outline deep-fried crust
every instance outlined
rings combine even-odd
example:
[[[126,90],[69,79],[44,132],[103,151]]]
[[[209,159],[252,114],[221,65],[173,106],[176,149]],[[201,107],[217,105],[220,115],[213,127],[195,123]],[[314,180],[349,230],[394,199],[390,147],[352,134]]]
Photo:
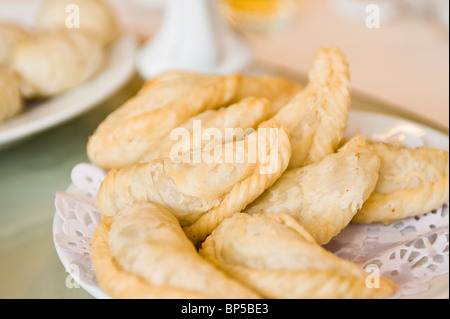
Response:
[[[348,115],[350,104],[350,79],[348,62],[339,48],[320,48],[316,52],[313,64],[309,74],[309,84],[275,115],[275,119],[286,126],[291,136],[292,146],[292,157],[289,168],[295,168],[316,162],[327,155],[335,152],[347,126]]]
[[[440,207],[449,201],[449,155],[447,151],[426,147],[410,148],[399,145],[392,145],[379,142],[370,142],[376,153],[381,159],[380,177],[375,189],[360,211],[353,218],[352,223],[368,223],[379,222],[388,224],[403,218],[425,214]]]
[[[240,213],[224,221],[203,243],[200,252],[205,258],[215,264],[228,274],[257,291],[265,298],[318,298],[322,299],[329,298],[335,299],[352,298],[387,298],[395,292],[395,285],[389,280],[382,277],[379,282],[379,287],[370,288],[366,283],[367,274],[355,264],[341,259],[319,246],[296,221],[286,214],[254,215]]]
[[[244,140],[222,144],[221,160],[217,162],[206,163],[203,159],[198,163],[193,162],[179,163],[170,158],[134,165],[124,168],[111,170],[107,175],[101,186],[97,195],[97,206],[104,215],[113,216],[123,207],[137,201],[150,201],[161,205],[169,209],[179,220],[189,238],[196,243],[200,242],[224,219],[243,210],[246,206],[252,202],[277,180],[287,167],[291,155],[289,136],[285,129],[273,120],[261,124],[257,131],[250,134]],[[230,154],[228,146],[232,146],[233,154],[240,154],[242,161],[236,160],[226,162],[227,153]]]
[[[225,275],[199,256],[193,246],[185,236],[176,219],[166,209],[150,203],[136,203],[131,207],[125,208],[122,214],[114,219],[110,217],[106,217],[98,224],[91,242],[91,260],[94,266],[100,287],[110,296],[114,298],[190,299],[197,298],[258,298],[258,295]]]
[[[338,153],[332,154],[313,164],[295,169],[287,170],[274,185],[267,190],[244,211],[251,214],[258,214],[263,213],[267,214],[283,212],[292,216],[311,234],[320,245],[327,243],[350,223],[352,219],[373,191],[378,180],[378,175],[380,164],[380,160],[372,148],[360,134],[350,140]]]
[[[228,103],[235,95],[239,83],[240,75],[218,76],[183,73],[169,73],[158,76],[143,86],[139,93],[107,117],[100,125],[88,141],[87,152],[91,161],[98,166],[105,169],[119,168],[134,164],[152,147],[169,134],[171,130],[175,128],[190,118],[210,109],[216,109]]]

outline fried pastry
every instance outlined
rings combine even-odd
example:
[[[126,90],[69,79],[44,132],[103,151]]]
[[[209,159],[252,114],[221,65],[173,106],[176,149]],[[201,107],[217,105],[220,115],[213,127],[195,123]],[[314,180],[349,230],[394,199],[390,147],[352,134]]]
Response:
[[[297,83],[289,79],[279,76],[263,74],[264,75],[250,76],[243,76],[240,83],[235,99],[235,103],[249,97],[254,97],[267,98],[270,102],[271,107],[267,114],[268,118],[273,116],[283,107],[288,104],[290,100],[300,92],[301,86]]]
[[[104,169],[120,168],[137,163],[146,153],[167,136],[174,129],[194,116],[208,110],[217,109],[228,104],[235,96],[241,75],[236,74],[223,76],[219,75],[206,75],[184,72],[166,72],[152,79],[142,87],[138,94],[112,113],[102,122],[94,133],[89,139],[87,147],[87,152],[91,162]]]
[[[321,245],[326,244],[350,223],[352,219],[373,191],[378,180],[380,160],[372,148],[361,135],[356,135],[336,153],[329,155],[320,161],[300,168],[287,170],[274,185],[267,190],[244,211],[250,214],[258,214],[287,213],[297,220],[314,238]]]
[[[289,168],[295,168],[316,162],[320,160],[327,155],[335,152],[346,130],[350,103],[350,79],[348,62],[339,48],[334,47],[329,49],[321,48],[316,51],[313,65],[309,73],[309,84],[275,115],[276,120],[287,127],[291,136],[292,150],[292,157]]]
[[[242,210],[259,196],[278,179],[287,166],[290,158],[290,142],[286,130],[274,121],[270,120],[261,124],[257,131],[250,134],[242,140],[217,145],[210,149],[202,149],[200,153],[190,152],[177,158],[167,158],[155,160],[151,162],[132,165],[126,168],[110,170],[100,187],[97,196],[97,206],[104,215],[115,216],[122,207],[137,201],[150,201],[166,207],[176,216],[187,235],[195,243],[199,243],[224,219]]]
[[[8,68],[12,53],[17,45],[21,42],[29,37],[28,31],[18,24],[9,22],[0,22],[0,67]]]
[[[44,0],[40,7],[37,15],[35,29],[42,31],[48,31],[72,28],[74,30],[81,30],[82,32],[89,33],[99,41],[104,46],[108,45],[118,37],[120,30],[113,12],[107,3],[102,0]]]
[[[404,146],[377,142],[370,142],[375,151],[381,159],[380,177],[374,191],[353,219],[352,223],[370,223],[379,222],[388,224],[403,218],[425,214],[440,207],[449,201],[449,155],[448,151],[425,147],[409,148]]]
[[[159,299],[168,298],[172,299],[211,298],[223,299],[228,298],[260,298],[257,294],[229,277],[199,256],[195,247],[186,237],[176,218],[166,209],[160,206],[148,203],[135,203],[131,206],[124,208],[114,219],[104,218],[98,225],[91,242],[91,259],[100,285],[107,294],[114,298],[150,298]]]
[[[264,215],[259,214],[251,215],[243,213],[239,213],[223,221],[209,237],[203,242],[200,253],[204,258],[217,266],[230,276],[238,280],[260,294],[263,298],[280,299],[323,299],[327,298],[336,299],[352,298],[356,299],[371,298],[383,298],[391,296],[395,291],[395,285],[388,279],[379,277],[379,285],[372,288],[366,284],[368,275],[354,263],[341,259],[319,246],[305,229],[288,215],[284,213]]]
[[[254,129],[262,122],[266,119],[271,106],[267,99],[263,98],[247,98],[237,103],[217,110],[209,110],[198,115],[190,119],[172,132],[174,132],[178,129],[182,130],[182,133],[189,133],[189,138],[185,138],[178,142],[177,136],[168,135],[147,152],[138,162],[148,162],[152,160],[171,156],[171,153],[179,149],[184,150],[184,152],[191,151],[195,148],[203,148],[207,143],[210,147],[218,143],[225,143],[237,139],[242,139],[246,131],[250,129]],[[227,130],[232,130],[231,135]],[[202,135],[205,135],[203,140]]]
[[[26,98],[45,97],[50,97],[62,93],[83,83],[97,73],[101,66],[105,54],[100,44],[93,38],[87,34],[80,32],[73,32],[70,30],[62,30],[39,33],[20,43],[13,52],[11,63],[11,68],[19,75],[21,82],[21,89],[23,94]]]
[[[14,116],[20,112],[23,107],[23,103],[20,91],[20,86],[17,78],[12,72],[5,70],[0,69],[0,122],[1,122]]]

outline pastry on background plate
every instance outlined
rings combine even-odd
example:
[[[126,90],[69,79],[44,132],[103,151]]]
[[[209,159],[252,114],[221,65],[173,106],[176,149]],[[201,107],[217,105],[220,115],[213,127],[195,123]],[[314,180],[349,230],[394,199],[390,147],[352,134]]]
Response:
[[[19,24],[11,22],[0,22],[0,67],[7,68],[10,63],[11,55],[17,45],[21,42],[26,39],[30,36],[29,32]]]
[[[65,29],[66,30],[50,31],[36,34],[17,45],[11,57],[11,68],[20,78],[22,94],[26,99],[37,98],[45,98],[54,96],[74,88],[78,86],[95,75],[101,68],[105,55],[104,50],[98,41],[88,34],[82,32]]]
[[[5,69],[0,69],[0,122],[11,118],[17,114],[22,110],[23,106],[23,102],[20,90],[20,85],[17,77],[11,72]]]
[[[35,28],[39,31],[47,31],[65,29],[77,29],[90,34],[100,42],[102,46],[106,46],[115,40],[118,36],[120,32],[120,28],[116,20],[116,17],[111,7],[104,0],[44,0],[40,7],[37,15]]]

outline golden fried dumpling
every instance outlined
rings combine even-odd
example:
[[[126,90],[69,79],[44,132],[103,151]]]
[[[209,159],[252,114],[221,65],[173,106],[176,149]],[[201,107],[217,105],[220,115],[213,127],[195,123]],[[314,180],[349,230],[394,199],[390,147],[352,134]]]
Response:
[[[291,80],[281,76],[264,74],[260,75],[253,75],[255,76],[246,75],[242,77],[236,96],[235,101],[237,102],[249,97],[257,97],[269,99],[271,107],[267,114],[268,118],[273,116],[283,107],[288,104],[290,100],[300,92],[301,86],[297,83]]]
[[[12,72],[5,70],[0,69],[0,122],[9,118],[13,117],[21,111],[23,107],[23,102],[20,91],[20,87],[19,82],[17,78]]]
[[[292,150],[292,157],[289,168],[295,168],[316,162],[320,160],[327,155],[335,152],[346,130],[350,103],[350,78],[348,64],[345,57],[339,48],[333,47],[329,49],[321,48],[316,51],[313,64],[309,74],[309,84],[275,115],[275,119],[282,124],[286,125],[291,136]]]
[[[124,208],[113,220],[106,218],[99,223],[91,242],[91,258],[100,287],[113,298],[151,298],[158,299],[169,298],[173,299],[208,298],[258,298],[258,295],[229,277],[199,256],[195,247],[186,237],[176,218],[166,208],[150,203],[135,203],[131,206]]]
[[[0,22],[0,67],[8,68],[12,53],[17,45],[21,42],[29,37],[28,31],[18,24],[10,22]]]
[[[257,131],[250,134],[242,140],[216,145],[211,149],[204,148],[199,152],[190,152],[177,158],[164,158],[119,169],[111,169],[100,187],[97,196],[97,206],[104,215],[113,216],[119,212],[122,207],[137,201],[149,201],[162,205],[170,210],[179,220],[189,238],[195,243],[202,241],[222,220],[242,210],[259,196],[278,179],[287,166],[290,158],[290,146],[288,133],[274,121],[270,120],[261,124]]]
[[[449,155],[448,151],[426,147],[411,148],[399,145],[393,145],[380,142],[371,142],[372,147],[381,159],[380,177],[374,191],[361,209],[351,221],[355,223],[368,223],[379,222],[387,224],[408,217],[425,214],[440,207],[449,201]]]
[[[11,68],[20,76],[22,93],[26,98],[45,97],[50,97],[62,93],[79,85],[89,79],[99,71],[105,54],[101,46],[95,38],[81,32],[75,32],[68,30],[51,31],[39,33],[20,43],[13,52],[11,63]]]
[[[247,130],[256,128],[262,122],[268,118],[267,114],[271,106],[267,99],[263,98],[247,98],[237,103],[217,110],[208,110],[190,119],[182,125],[172,131],[175,133],[180,129],[180,136],[170,134],[150,149],[147,152],[138,162],[147,162],[155,159],[167,157],[178,150],[190,151],[196,148],[202,148],[207,144],[211,146],[218,143],[223,143],[237,139],[242,139]],[[185,133],[190,135],[186,138]]]
[[[162,140],[169,135],[171,131],[191,118],[205,111],[219,108],[226,105],[234,98],[241,76],[237,74],[227,75],[207,75],[184,72],[165,72],[145,83],[137,95],[109,115],[98,127],[88,141],[87,152],[92,163],[104,169],[120,168],[137,163],[146,153]]]
[[[45,30],[47,31],[72,28],[74,30],[79,30],[86,33],[90,33],[94,37],[104,46],[109,44],[117,38],[119,33],[120,29],[116,21],[116,18],[112,9],[104,0],[44,0],[38,12],[36,20],[36,29],[41,31]]]
[[[356,299],[369,298],[383,298],[391,296],[395,291],[395,286],[389,279],[379,278],[379,284],[371,288],[366,283],[368,275],[354,263],[341,259],[319,246],[304,228],[288,215],[284,213],[264,215],[259,214],[253,215],[239,213],[223,221],[209,237],[204,241],[199,253],[230,276],[238,280],[260,294],[263,298],[280,299],[323,299],[327,298],[336,299],[352,298]]]
[[[245,210],[248,214],[271,213],[287,213],[296,219],[315,239],[321,245],[326,244],[344,228],[349,224],[354,216],[363,205],[374,189],[377,182],[380,165],[380,160],[372,148],[361,135],[356,135],[336,153],[327,156],[320,161],[300,168],[287,170],[279,180]]]

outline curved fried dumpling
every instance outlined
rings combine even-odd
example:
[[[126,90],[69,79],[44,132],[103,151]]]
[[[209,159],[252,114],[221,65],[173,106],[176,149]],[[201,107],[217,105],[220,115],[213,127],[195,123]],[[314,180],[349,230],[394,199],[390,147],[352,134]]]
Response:
[[[248,214],[270,213],[287,213],[296,219],[315,239],[321,245],[326,244],[344,228],[349,224],[354,216],[363,205],[374,189],[377,182],[380,165],[380,160],[371,147],[361,135],[357,135],[341,148],[337,153],[327,156],[319,162],[300,168],[288,170],[281,176],[279,180],[245,210]]]
[[[229,277],[199,256],[195,247],[186,237],[176,218],[166,208],[150,203],[135,203],[131,206],[125,208],[112,221],[107,219],[100,222],[94,234],[91,244],[91,257],[100,286],[113,298],[254,298],[258,298],[258,295]]]
[[[88,32],[93,36],[104,46],[109,44],[117,38],[119,33],[119,27],[116,22],[116,18],[112,10],[104,0],[44,0],[39,9],[36,19],[36,23],[35,27],[39,30],[56,30],[68,28],[68,22],[73,23],[80,22],[79,28],[84,32]],[[75,30],[77,25],[73,25]]]
[[[22,93],[26,98],[45,97],[53,96],[59,94],[75,87],[83,83],[97,73],[102,63],[105,53],[99,42],[91,36],[80,31],[72,32],[68,28],[56,31],[42,32],[26,39],[16,46],[11,58],[11,68],[20,76]]]
[[[88,156],[92,163],[104,169],[119,168],[137,163],[149,150],[169,134],[175,128],[194,116],[207,110],[216,109],[227,104],[235,95],[239,81],[240,75],[236,74],[223,76],[217,75],[207,75],[184,72],[166,72],[154,78],[145,84],[137,95],[113,112],[100,124],[94,133],[89,139],[87,147]]]
[[[28,31],[18,24],[9,22],[0,22],[0,67],[8,67],[9,65],[12,53],[17,45],[21,42],[29,37]]]
[[[270,104],[266,98],[247,98],[237,103],[217,110],[209,110],[198,115],[190,119],[178,128],[174,129],[171,133],[149,150],[138,162],[148,162],[155,159],[168,157],[173,153],[179,151],[188,152],[196,148],[203,148],[207,144],[213,147],[213,144],[229,142],[235,139],[242,139],[247,130],[256,128],[259,124],[268,118],[267,114],[270,109]],[[172,135],[172,133],[176,133],[180,129],[180,136]],[[227,130],[232,130],[231,135]],[[188,139],[184,134],[189,134]],[[181,141],[177,140],[181,137]]]
[[[372,147],[381,159],[380,177],[374,191],[361,209],[351,221],[355,223],[364,223],[381,222],[387,224],[408,217],[425,214],[440,207],[449,201],[449,152],[443,150],[426,147],[409,148],[404,146],[387,144],[380,142],[371,142]]]
[[[292,157],[289,168],[295,168],[316,162],[320,160],[327,155],[335,152],[346,130],[350,103],[350,78],[348,64],[345,57],[339,48],[335,47],[329,49],[321,48],[316,51],[313,64],[309,74],[309,84],[275,115],[275,119],[282,124],[286,125],[291,136],[292,150]]]
[[[191,152],[176,158],[164,158],[119,169],[110,170],[101,185],[97,197],[97,206],[103,215],[114,216],[122,207],[137,201],[150,201],[168,208],[179,220],[189,238],[195,243],[202,241],[222,220],[242,210],[259,196],[279,178],[288,165],[291,153],[290,148],[289,137],[285,129],[272,120],[261,124],[257,131],[246,136],[244,140],[217,145],[210,149],[203,149],[199,152]]]
[[[17,78],[13,73],[6,70],[0,69],[0,122],[7,119],[12,117],[17,114],[22,110],[23,106],[23,101],[21,95],[19,82]]]
[[[223,221],[209,237],[204,241],[200,250],[200,254],[228,274],[259,293],[265,298],[281,299],[296,298],[336,299],[349,298],[383,298],[392,295],[395,290],[395,285],[388,279],[380,278],[379,288],[368,288],[366,284],[367,274],[355,264],[339,258],[318,245],[305,229],[287,214],[253,215],[239,213]]]
[[[288,104],[291,99],[298,94],[302,87],[297,83],[284,77],[265,74],[252,76],[247,75],[242,77],[234,102],[237,102],[249,97],[259,97],[269,99],[271,107],[267,114],[268,114],[268,118],[273,116],[283,107]]]

